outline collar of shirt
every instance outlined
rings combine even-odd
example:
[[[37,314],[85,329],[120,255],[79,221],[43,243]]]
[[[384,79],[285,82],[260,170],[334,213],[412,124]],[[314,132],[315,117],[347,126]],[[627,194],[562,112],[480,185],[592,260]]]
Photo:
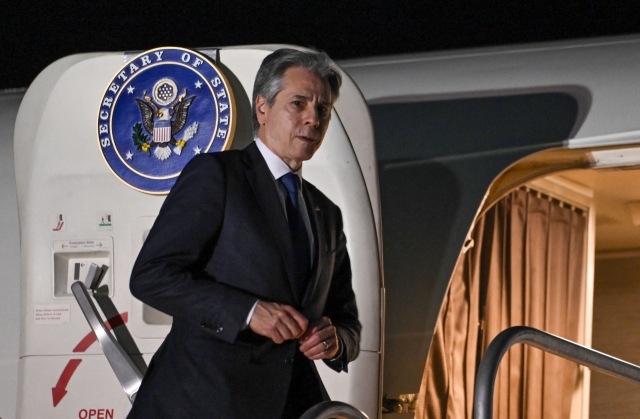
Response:
[[[256,138],[255,141],[258,148],[266,162],[269,169],[271,173],[276,180],[288,173],[292,172],[297,175],[300,179],[300,184],[302,184],[302,167],[296,172],[291,170],[291,168],[278,156],[266,146],[260,138]]]

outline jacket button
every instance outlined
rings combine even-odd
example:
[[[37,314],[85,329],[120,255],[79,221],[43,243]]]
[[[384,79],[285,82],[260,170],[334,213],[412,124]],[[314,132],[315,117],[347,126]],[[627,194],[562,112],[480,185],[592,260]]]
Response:
[[[293,358],[285,358],[284,360],[285,364],[292,364],[294,360]]]
[[[215,331],[218,333],[224,332],[222,331],[224,330],[222,326],[218,327]]]

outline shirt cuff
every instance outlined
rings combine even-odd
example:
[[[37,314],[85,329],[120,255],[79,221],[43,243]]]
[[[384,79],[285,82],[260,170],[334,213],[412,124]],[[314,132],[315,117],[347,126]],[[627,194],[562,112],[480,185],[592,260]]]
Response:
[[[258,299],[254,304],[249,312],[244,325],[243,329],[246,329],[249,325],[251,321],[253,315],[258,303],[259,303],[260,299]]]

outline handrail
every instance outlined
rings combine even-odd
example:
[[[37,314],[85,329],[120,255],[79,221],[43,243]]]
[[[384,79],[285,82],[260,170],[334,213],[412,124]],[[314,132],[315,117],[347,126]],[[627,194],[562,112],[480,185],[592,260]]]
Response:
[[[96,307],[91,299],[86,287],[81,281],[77,281],[70,287],[80,307],[95,335],[100,345],[116,376],[132,404],[142,381],[143,375],[122,347],[107,329],[98,312]]]
[[[363,412],[353,406],[343,402],[337,401],[327,401],[316,404],[303,414],[299,419],[369,419],[369,417]]]
[[[609,375],[635,382],[640,384],[640,367],[619,359],[573,342],[533,328],[524,326],[517,326],[506,329],[496,336],[485,352],[479,367],[476,379],[474,394],[474,419],[491,419],[493,414],[493,398],[495,379],[499,365],[504,355],[510,347],[518,343],[528,344],[529,345]]]

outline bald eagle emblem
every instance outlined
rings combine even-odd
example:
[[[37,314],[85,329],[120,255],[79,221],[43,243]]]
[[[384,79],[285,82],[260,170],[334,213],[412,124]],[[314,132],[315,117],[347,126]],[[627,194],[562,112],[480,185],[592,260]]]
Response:
[[[198,121],[191,124],[185,131],[181,140],[174,137],[181,132],[187,123],[189,109],[196,96],[187,97],[187,88],[178,97],[178,89],[176,83],[167,77],[155,82],[152,93],[153,98],[147,94],[146,89],[143,93],[143,99],[135,98],[142,116],[142,124],[136,123],[133,127],[132,139],[137,149],[150,154],[153,147],[153,155],[163,162],[171,156],[173,147],[173,153],[179,155],[186,144],[198,131]],[[151,137],[147,136],[143,131],[142,126]]]

